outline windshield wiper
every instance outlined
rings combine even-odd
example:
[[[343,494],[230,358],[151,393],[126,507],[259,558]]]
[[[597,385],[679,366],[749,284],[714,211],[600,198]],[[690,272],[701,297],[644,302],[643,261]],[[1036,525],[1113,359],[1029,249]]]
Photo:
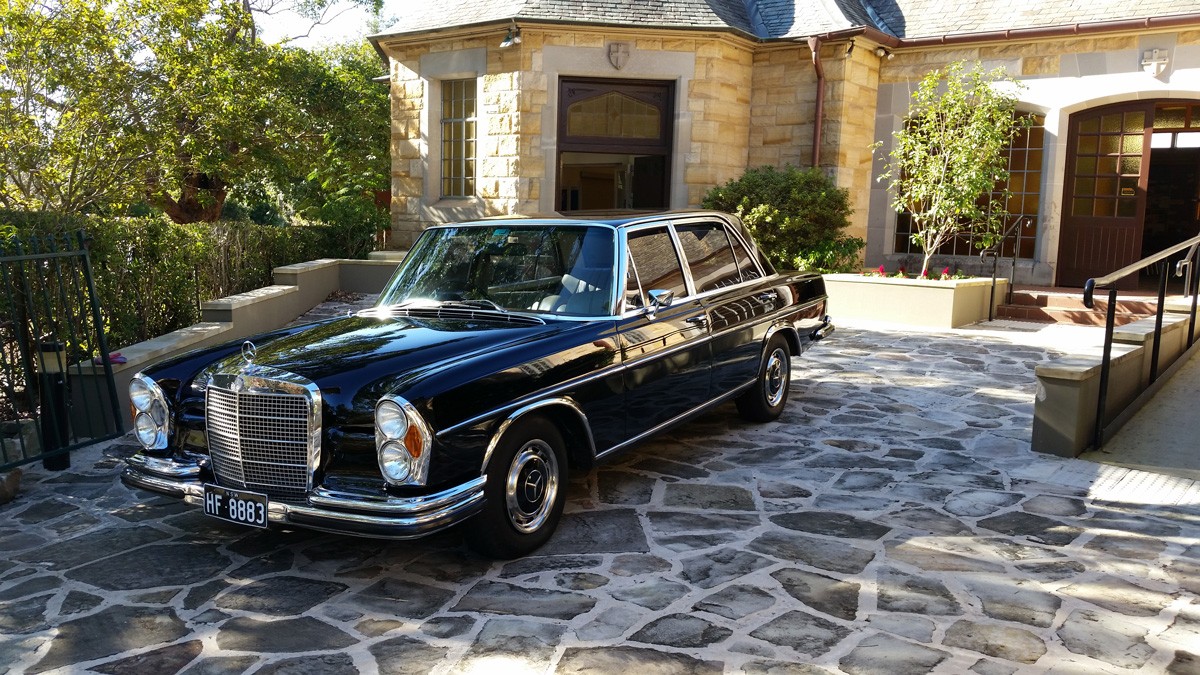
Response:
[[[464,300],[449,301],[444,304],[463,305],[488,309],[503,312],[509,312],[506,308],[502,307],[490,299],[468,299]]]

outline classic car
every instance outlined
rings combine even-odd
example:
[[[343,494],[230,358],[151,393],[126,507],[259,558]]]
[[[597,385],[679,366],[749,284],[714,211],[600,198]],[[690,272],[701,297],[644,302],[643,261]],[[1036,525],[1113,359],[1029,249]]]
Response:
[[[762,422],[778,418],[787,402],[793,357],[832,331],[822,276],[811,273],[776,273],[737,218],[716,212],[681,212],[615,219],[507,219],[437,226],[424,230],[372,308],[350,316],[289,328],[183,355],[145,369],[130,384],[130,405],[141,450],[129,459],[121,477],[127,485],[183,498],[213,516],[251,527],[284,526],[397,539],[421,536],[464,522],[469,543],[487,555],[504,558],[526,555],[547,541],[561,518],[569,469],[580,471],[653,435],[730,399],[747,419]]]

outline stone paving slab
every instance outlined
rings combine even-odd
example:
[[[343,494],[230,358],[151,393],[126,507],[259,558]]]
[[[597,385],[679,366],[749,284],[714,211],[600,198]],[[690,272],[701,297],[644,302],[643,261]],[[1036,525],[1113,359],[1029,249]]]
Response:
[[[544,549],[522,561],[492,562],[470,554],[455,530],[411,543],[356,539],[303,531],[255,531],[213,520],[168,498],[127,490],[116,478],[131,441],[123,439],[76,453],[71,471],[55,474],[30,466],[20,497],[0,509],[0,673],[425,673],[501,672],[790,673],[1200,673],[1200,489],[1193,483],[1030,452],[1035,366],[1061,347],[1012,330],[963,330],[934,334],[845,325],[795,363],[791,402],[779,422],[748,425],[727,405],[571,481],[563,526]]]

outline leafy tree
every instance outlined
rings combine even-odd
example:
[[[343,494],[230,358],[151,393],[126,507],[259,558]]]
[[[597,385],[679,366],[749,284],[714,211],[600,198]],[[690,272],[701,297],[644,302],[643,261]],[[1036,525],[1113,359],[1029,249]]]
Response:
[[[311,172],[315,154],[323,156],[324,121],[333,117],[319,99],[297,93],[295,74],[308,68],[306,52],[266,45],[256,38],[254,13],[279,9],[281,0],[9,0],[0,16],[0,208],[120,212],[127,205],[144,201],[180,223],[216,220],[232,190],[265,184],[287,186]],[[290,4],[318,15],[342,0],[299,0]],[[370,134],[386,139],[386,115]],[[376,6],[379,0],[354,0]]]
[[[372,249],[375,234],[389,225],[386,197],[390,181],[390,151],[387,130],[390,117],[390,100],[387,86],[372,80],[382,74],[379,57],[367,43],[326,48],[296,59],[292,91],[309,115],[310,133],[306,142],[306,172],[290,184],[288,195],[297,213],[307,219],[322,221],[344,231],[345,247],[364,255]]]
[[[1029,117],[1016,114],[1016,98],[1009,92],[1019,85],[1000,68],[986,73],[978,63],[969,72],[962,61],[925,75],[912,97],[905,125],[894,136],[885,171],[877,179],[889,182],[895,210],[910,213],[914,231],[912,239],[924,252],[921,276],[927,273],[931,257],[961,231],[976,233],[982,246],[990,246],[1008,216],[1005,206],[1009,198],[1007,160],[1004,150],[1017,133],[1031,123]]]
[[[847,190],[840,188],[819,169],[802,170],[791,167],[780,169],[764,166],[746,171],[741,177],[709,191],[703,201],[703,207],[734,213],[741,218],[772,263],[783,269],[844,271],[858,266],[858,253],[865,244],[861,239],[843,235],[852,211]]]
[[[76,212],[100,209],[109,204],[124,204],[141,181],[137,168],[147,156],[146,148],[123,131],[132,123],[128,109],[113,99],[113,93],[125,90],[136,49],[121,37],[127,32],[125,24],[102,4],[81,0],[10,0],[0,7],[0,209]]]

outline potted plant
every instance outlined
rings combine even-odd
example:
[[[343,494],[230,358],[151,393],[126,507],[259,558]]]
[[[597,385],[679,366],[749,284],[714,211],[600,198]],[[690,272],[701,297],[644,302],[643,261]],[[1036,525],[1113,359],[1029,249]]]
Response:
[[[992,246],[1009,216],[1006,207],[1010,198],[1006,149],[1020,131],[1031,124],[1031,116],[1018,114],[1015,93],[1020,85],[1001,68],[985,72],[977,62],[969,70],[961,60],[927,74],[913,93],[904,125],[893,134],[893,145],[885,160],[885,169],[877,180],[888,182],[895,210],[909,214],[913,228],[912,240],[925,253],[920,276],[927,277],[931,256],[960,233],[972,233],[978,247]]]
[[[977,62],[970,68],[958,61],[924,76],[913,94],[904,126],[894,133],[893,145],[885,160],[885,169],[878,179],[889,183],[894,209],[908,214],[914,227],[913,240],[924,254],[920,270],[915,276],[882,270],[861,275],[832,275],[825,277],[832,311],[835,315],[934,327],[956,327],[986,319],[996,297],[1002,295],[1007,281],[964,277],[946,270],[930,273],[930,258],[957,235],[970,233],[978,246],[992,246],[1009,216],[1005,207],[1009,198],[1006,147],[1032,120],[1017,113],[1014,93],[1019,85],[1000,69],[985,72]]]

